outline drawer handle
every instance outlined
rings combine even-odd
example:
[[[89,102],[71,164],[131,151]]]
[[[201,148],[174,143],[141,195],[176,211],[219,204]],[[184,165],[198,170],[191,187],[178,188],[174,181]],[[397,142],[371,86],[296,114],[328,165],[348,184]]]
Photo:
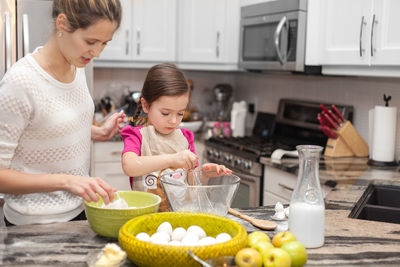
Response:
[[[121,152],[117,151],[113,151],[115,152],[111,152],[112,157],[113,156],[117,156],[121,154]]]
[[[279,183],[278,184],[279,186],[287,190],[291,191],[295,190],[294,189],[283,184]]]

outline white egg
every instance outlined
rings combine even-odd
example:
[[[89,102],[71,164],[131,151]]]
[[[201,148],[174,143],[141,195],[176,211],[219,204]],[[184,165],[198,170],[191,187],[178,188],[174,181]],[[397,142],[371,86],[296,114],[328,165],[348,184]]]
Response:
[[[175,241],[183,241],[181,240],[185,237],[186,233],[186,230],[182,227],[178,227],[174,229],[171,235],[171,239]]]
[[[196,244],[198,242],[199,238],[197,234],[192,232],[191,233],[187,233],[183,239],[182,241],[182,245],[187,246],[192,246]]]
[[[192,233],[196,233],[194,234],[198,235],[199,239],[206,237],[206,233],[201,227],[196,225],[194,225],[190,226],[187,230],[187,234]]]
[[[175,246],[182,246],[182,243],[181,242],[176,240],[173,240],[169,242],[168,245]]]
[[[219,243],[225,242],[230,240],[231,239],[233,238],[227,233],[221,233],[216,236],[216,241]]]
[[[170,236],[165,232],[155,232],[150,238],[150,242],[158,244],[167,244],[170,240]]]
[[[212,237],[206,236],[208,237],[205,237],[199,240],[196,245],[201,246],[210,245],[218,243],[216,239]]]
[[[136,236],[136,238],[142,241],[150,241],[150,237],[147,233],[143,232],[140,232],[142,233],[138,233]]]
[[[172,232],[172,225],[167,221],[162,223],[158,226],[157,231],[158,232],[165,232],[169,234],[170,236]]]

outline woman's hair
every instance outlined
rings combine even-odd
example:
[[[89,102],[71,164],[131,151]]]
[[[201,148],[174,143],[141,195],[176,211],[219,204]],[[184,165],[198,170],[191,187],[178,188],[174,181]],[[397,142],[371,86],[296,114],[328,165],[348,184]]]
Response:
[[[189,93],[189,97],[191,92],[191,91],[187,81],[184,75],[174,64],[166,63],[162,63],[154,66],[149,70],[144,83],[141,93],[141,97],[147,102],[149,106],[155,101],[159,98],[163,96],[180,96]],[[142,107],[141,102],[139,102],[134,118],[137,119],[142,111]]]
[[[116,27],[118,28],[121,22],[122,13],[120,0],[53,0],[53,7],[52,16],[54,20],[57,19],[58,15],[62,13],[66,15],[69,25],[69,29],[71,33],[78,29],[85,29],[99,20],[103,19],[107,19],[112,22],[116,22],[118,26]]]

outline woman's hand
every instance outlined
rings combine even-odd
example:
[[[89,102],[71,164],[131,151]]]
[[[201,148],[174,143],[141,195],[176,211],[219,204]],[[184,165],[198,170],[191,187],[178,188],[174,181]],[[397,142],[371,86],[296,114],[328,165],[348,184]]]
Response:
[[[101,179],[97,177],[88,177],[76,176],[68,175],[66,181],[66,190],[76,195],[80,196],[85,200],[89,202],[97,202],[99,199],[96,193],[101,196],[105,204],[110,203],[114,198],[114,193],[116,190],[111,188],[106,182]]]
[[[210,172],[214,172],[218,175],[227,174],[232,174],[232,171],[224,166],[225,165],[221,165],[213,163],[205,163],[207,164],[203,164],[201,168],[203,170],[201,171]]]
[[[96,126],[92,126],[92,139],[98,141],[104,141],[108,140],[115,135],[118,134],[123,127],[127,120],[125,113],[121,112],[111,115],[100,127]]]
[[[185,150],[174,154],[172,154],[170,165],[171,168],[176,168],[191,169],[195,167],[198,159],[198,156],[189,150]]]

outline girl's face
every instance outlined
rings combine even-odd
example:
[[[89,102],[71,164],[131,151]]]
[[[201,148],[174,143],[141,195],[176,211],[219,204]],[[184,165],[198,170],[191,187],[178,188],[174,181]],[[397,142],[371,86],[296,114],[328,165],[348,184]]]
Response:
[[[160,97],[149,106],[146,101],[142,97],[141,101],[144,113],[147,113],[148,122],[151,126],[152,124],[158,132],[164,134],[169,134],[175,130],[183,119],[183,116],[189,102],[189,93],[179,96],[164,96]]]
[[[73,32],[69,32],[66,30],[66,26],[62,27],[62,36],[57,38],[60,49],[67,62],[79,68],[85,67],[93,57],[98,57],[105,47],[106,45],[112,38],[117,26],[117,22],[112,22],[106,19],[101,19],[85,29],[78,29]]]

